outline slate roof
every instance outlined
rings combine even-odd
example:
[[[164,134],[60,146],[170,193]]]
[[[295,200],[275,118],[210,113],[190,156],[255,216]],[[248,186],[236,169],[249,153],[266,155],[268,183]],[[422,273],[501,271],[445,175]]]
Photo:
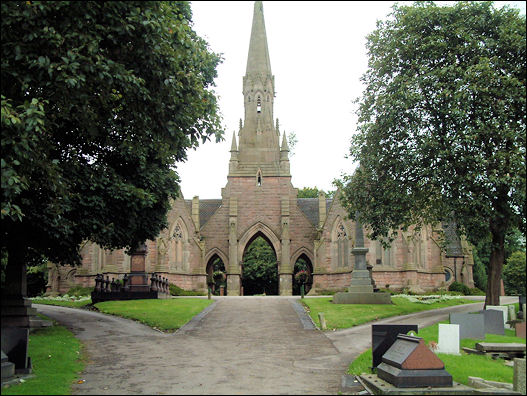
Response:
[[[199,204],[200,228],[204,225],[222,204],[222,199],[199,199]],[[192,213],[192,200],[185,200],[185,204],[189,212]]]
[[[318,226],[319,216],[319,202],[318,198],[297,198],[297,204],[300,209],[306,216],[314,226]],[[331,199],[326,199],[326,212],[328,212],[330,207],[333,200]]]

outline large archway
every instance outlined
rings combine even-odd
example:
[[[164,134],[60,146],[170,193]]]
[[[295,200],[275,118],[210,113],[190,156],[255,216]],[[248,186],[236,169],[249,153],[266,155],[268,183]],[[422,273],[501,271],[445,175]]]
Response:
[[[249,241],[245,247],[242,258],[242,281],[243,295],[279,295],[279,283],[278,264],[275,251],[271,243],[264,233],[258,231]]]
[[[300,283],[296,281],[295,276],[299,271],[304,270],[308,273],[308,279],[304,286],[304,293],[307,294],[311,290],[313,282],[313,275],[312,277],[313,270],[313,266],[311,261],[309,257],[303,252],[296,260],[294,265],[293,282],[293,295],[301,295],[300,287]]]

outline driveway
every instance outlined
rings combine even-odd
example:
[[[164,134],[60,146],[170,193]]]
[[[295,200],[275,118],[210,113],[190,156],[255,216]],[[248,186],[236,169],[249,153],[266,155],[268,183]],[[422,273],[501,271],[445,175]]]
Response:
[[[229,297],[219,298],[201,314],[173,334],[165,334],[133,321],[91,311],[35,304],[38,311],[56,320],[70,329],[85,344],[89,360],[84,373],[80,377],[85,383],[74,385],[74,394],[336,394],[343,374],[352,360],[371,346],[371,323],[335,332],[324,332],[314,329],[308,316],[301,310],[295,297]],[[483,302],[379,320],[373,323],[413,323],[423,327],[445,319],[450,312],[468,312],[483,308]],[[502,298],[502,304],[516,302],[518,297]]]

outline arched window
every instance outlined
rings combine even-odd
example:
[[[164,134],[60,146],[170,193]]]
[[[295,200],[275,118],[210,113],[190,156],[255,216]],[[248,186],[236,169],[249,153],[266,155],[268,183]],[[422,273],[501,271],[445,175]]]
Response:
[[[257,102],[257,113],[261,113],[261,108],[262,110],[261,103],[261,99],[262,98],[258,97]]]
[[[256,179],[256,184],[257,186],[261,186],[262,184],[262,174],[260,168],[257,172]]]
[[[338,219],[332,233],[332,260],[336,265],[338,267],[345,267],[349,266],[349,238],[344,224],[341,219]]]

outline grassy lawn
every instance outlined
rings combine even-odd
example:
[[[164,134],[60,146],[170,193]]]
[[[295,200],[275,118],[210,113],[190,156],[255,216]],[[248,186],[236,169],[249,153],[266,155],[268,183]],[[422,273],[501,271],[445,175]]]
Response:
[[[320,327],[318,313],[323,311],[326,321],[328,330],[348,328],[375,320],[399,315],[403,315],[421,311],[441,308],[463,304],[474,303],[474,301],[460,298],[454,299],[428,304],[411,302],[407,299],[403,297],[392,296],[392,300],[393,304],[389,305],[379,304],[372,305],[362,304],[335,304],[331,303],[332,297],[322,298],[312,298],[302,299],[301,301],[308,309],[310,315],[316,325]]]
[[[27,379],[24,383],[2,388],[2,395],[64,395],[71,394],[71,385],[78,377],[84,368],[83,356],[80,341],[76,339],[70,331],[58,324],[51,327],[36,330],[29,335],[29,355],[32,360],[34,378]]]
[[[461,351],[461,355],[437,354],[438,357],[444,362],[446,370],[453,376],[453,380],[468,385],[468,376],[479,377],[488,380],[512,383],[513,379],[513,368],[504,365],[504,359],[499,359],[495,360],[485,355],[471,355]],[[514,331],[506,329],[505,336],[501,336],[492,334],[487,334],[485,340],[464,339],[460,341],[460,349],[463,347],[475,348],[475,343],[479,342],[526,343],[525,339],[514,336]],[[369,348],[350,364],[348,374],[357,375],[364,373],[371,373],[370,369],[372,362],[372,352]],[[438,324],[436,324],[419,330],[418,336],[424,338],[427,343],[431,341],[437,342],[438,334]],[[448,321],[444,321],[443,323],[448,323]]]
[[[57,299],[41,298],[31,298],[32,304],[39,304],[52,305],[68,307],[73,308],[80,308],[86,305],[91,304],[91,298],[87,300],[75,301],[61,300]]]
[[[172,299],[160,300],[156,299],[146,300],[112,301],[101,302],[94,305],[99,309],[99,311],[105,313],[119,316],[135,320],[157,329],[165,331],[175,331],[192,319],[197,314],[213,302],[212,300],[191,298],[185,298],[183,299]]]

